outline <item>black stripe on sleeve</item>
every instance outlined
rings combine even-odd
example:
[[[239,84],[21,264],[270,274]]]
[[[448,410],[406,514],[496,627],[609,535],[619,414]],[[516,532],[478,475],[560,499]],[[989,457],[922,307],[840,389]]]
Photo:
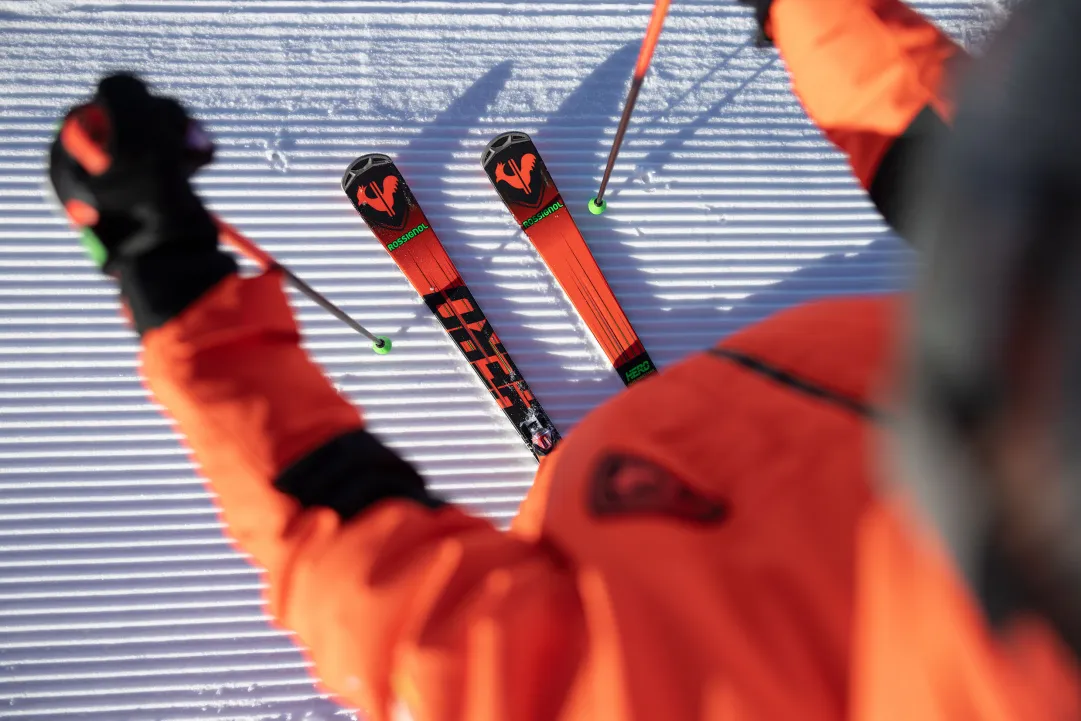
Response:
[[[380,501],[393,498],[409,499],[433,509],[445,504],[427,491],[423,480],[411,466],[365,430],[356,430],[333,439],[293,464],[281,474],[274,484],[276,489],[297,499],[303,507],[326,507],[335,510],[343,520],[348,520]]]
[[[868,190],[871,200],[889,225],[908,242],[912,243],[911,233],[913,224],[910,216],[926,183],[930,178],[935,144],[950,132],[949,127],[930,106],[926,106],[894,142],[884,155]]]

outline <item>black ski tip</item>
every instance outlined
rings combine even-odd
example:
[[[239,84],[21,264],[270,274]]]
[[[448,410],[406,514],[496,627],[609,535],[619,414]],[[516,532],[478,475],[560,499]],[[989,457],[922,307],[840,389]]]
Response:
[[[379,153],[369,153],[355,159],[348,167],[341,180],[341,187],[344,192],[348,192],[349,185],[359,176],[367,172],[375,167],[392,164],[393,160],[387,155]]]
[[[509,146],[515,144],[523,142],[531,142],[531,138],[526,133],[519,131],[508,131],[499,135],[489,142],[482,154],[481,162],[483,167],[487,167],[494,156]]]

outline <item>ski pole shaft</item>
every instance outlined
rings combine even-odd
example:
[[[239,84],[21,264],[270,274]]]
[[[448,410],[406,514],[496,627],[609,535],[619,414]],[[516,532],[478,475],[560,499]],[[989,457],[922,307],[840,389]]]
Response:
[[[610,179],[612,171],[628,126],[629,122],[643,79],[636,76],[632,81],[631,87],[625,104],[623,113],[616,132],[603,175],[594,203],[599,206],[603,201],[603,197]]]
[[[276,269],[281,271],[290,284],[322,308],[371,341],[376,352],[385,352],[391,347],[389,338],[377,336],[370,332],[323,295],[289,269],[278,262],[274,258],[228,223],[219,218],[214,217],[222,239],[253,261],[265,270]]]
[[[603,208],[603,196],[608,184],[640,90],[649,67],[670,5],[670,0],[656,0],[646,33],[641,46],[632,81],[602,179],[598,192],[591,203],[591,207]]]

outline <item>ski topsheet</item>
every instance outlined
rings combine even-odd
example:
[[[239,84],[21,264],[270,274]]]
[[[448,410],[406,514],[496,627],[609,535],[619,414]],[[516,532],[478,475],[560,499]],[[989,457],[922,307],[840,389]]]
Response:
[[[656,369],[595,261],[531,139],[522,132],[508,132],[497,137],[487,146],[482,157],[482,164],[497,192],[537,250],[625,384],[629,385],[653,373]]]
[[[497,336],[432,229],[420,207],[391,158],[381,154],[367,154],[355,160],[343,176],[342,187],[355,208],[447,331],[535,456],[540,457],[552,450],[560,437]]]

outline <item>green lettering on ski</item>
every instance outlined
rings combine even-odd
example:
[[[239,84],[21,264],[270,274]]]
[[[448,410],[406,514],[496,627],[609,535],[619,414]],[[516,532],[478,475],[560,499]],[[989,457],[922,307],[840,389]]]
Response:
[[[625,374],[625,383],[629,383],[654,369],[654,368],[650,360],[645,360],[627,371]]]
[[[558,210],[564,208],[564,206],[561,202],[557,200],[548,207],[522,222],[522,229],[528,228],[547,217]]]
[[[423,232],[429,229],[428,225],[423,222],[403,235],[393,241],[386,246],[388,251],[392,252],[396,250],[407,242]]]

